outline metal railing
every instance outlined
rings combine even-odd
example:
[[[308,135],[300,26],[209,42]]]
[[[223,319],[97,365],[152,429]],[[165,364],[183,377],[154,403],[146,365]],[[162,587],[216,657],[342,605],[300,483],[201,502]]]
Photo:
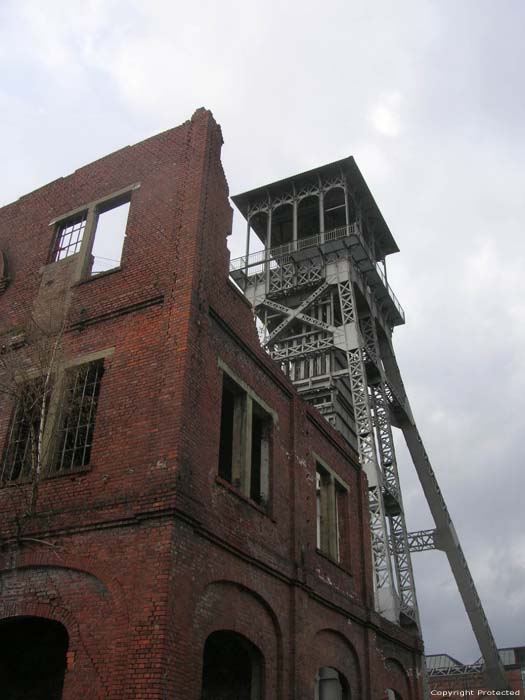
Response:
[[[356,221],[354,223],[312,236],[287,243],[280,246],[255,252],[247,256],[241,256],[230,261],[230,272],[245,270],[247,275],[249,268],[252,275],[263,271],[267,263],[273,269],[290,261],[290,255],[296,252],[310,248],[318,247],[324,244],[352,236],[356,237],[367,255],[371,264],[374,268],[400,316],[404,321],[405,317],[403,309],[387,280],[384,272],[374,258],[364,238],[360,227]]]
[[[484,663],[479,662],[474,664],[457,665],[453,665],[435,668],[427,668],[427,672],[428,676],[441,676],[462,675],[478,673],[482,672],[484,669]]]
[[[359,228],[356,223],[346,226],[340,227],[324,233],[320,233],[310,237],[296,240],[279,246],[252,253],[248,256],[244,256],[234,259],[230,263],[230,271],[234,271],[260,264],[269,261],[278,259],[304,249],[318,246],[323,243],[345,238],[351,235],[355,235],[362,239]]]

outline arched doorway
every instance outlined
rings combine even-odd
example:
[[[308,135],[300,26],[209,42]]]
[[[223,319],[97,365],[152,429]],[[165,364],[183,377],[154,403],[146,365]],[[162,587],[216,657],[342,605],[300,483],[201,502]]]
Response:
[[[349,700],[350,696],[347,682],[344,676],[334,668],[330,667],[321,667],[317,674],[315,684],[315,691],[314,700]]]
[[[0,680],[1,696],[3,700],[61,700],[66,664],[66,656],[68,648],[68,635],[64,626],[57,621],[36,617],[18,617],[0,621]]]
[[[204,649],[201,700],[262,700],[263,660],[261,652],[243,636],[229,631],[218,631],[211,634],[206,641]]]

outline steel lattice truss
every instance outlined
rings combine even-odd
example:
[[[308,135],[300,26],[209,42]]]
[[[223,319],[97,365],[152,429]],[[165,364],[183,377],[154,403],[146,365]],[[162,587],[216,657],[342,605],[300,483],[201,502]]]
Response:
[[[424,530],[408,533],[408,543],[411,552],[415,552],[426,551],[435,549],[439,549],[436,542],[436,532],[433,528],[428,530]]]
[[[381,375],[380,350],[374,318],[370,315],[361,319],[360,325],[364,339],[367,356],[374,365],[380,378],[376,383],[371,384],[369,391],[374,416],[377,441],[381,463],[385,496],[393,502],[389,516],[390,532],[390,550],[393,557],[401,610],[420,627],[412,566],[395,453],[386,383]]]
[[[357,348],[347,347],[348,368],[357,434],[360,461],[369,479],[369,505],[376,588],[376,594],[386,587],[392,592],[392,571],[388,545],[388,537],[384,509],[384,504],[381,491],[382,479],[377,458],[364,362],[362,347],[358,340]],[[344,326],[352,326],[357,329],[356,306],[351,279],[348,274],[346,279],[338,284],[339,296]],[[347,340],[347,346],[351,345]]]
[[[448,667],[431,669],[427,671],[428,675],[433,677],[454,676],[481,673],[484,669],[484,663],[477,663],[475,664],[471,664],[451,665]]]

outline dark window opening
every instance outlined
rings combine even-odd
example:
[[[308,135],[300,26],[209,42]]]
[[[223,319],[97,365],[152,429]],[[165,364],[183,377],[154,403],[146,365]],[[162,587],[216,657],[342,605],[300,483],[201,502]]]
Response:
[[[290,204],[285,204],[276,208],[272,213],[272,223],[271,248],[280,246],[290,242],[293,240],[293,206]]]
[[[57,441],[58,449],[54,468],[54,472],[66,472],[72,469],[86,466],[90,461],[97,405],[103,368],[103,361],[96,361],[75,368],[67,373],[66,380],[65,396],[61,407],[62,417]]]
[[[41,420],[42,420],[44,398],[45,390],[43,378],[38,378],[23,385],[20,390],[10,428],[2,465],[2,482],[14,482],[29,478],[38,461],[38,450]],[[46,411],[49,399],[46,397]]]
[[[257,212],[249,218],[251,233],[256,235],[250,235],[250,255],[260,251],[264,248],[268,248],[268,214],[265,212]]]
[[[233,433],[235,406],[235,394],[230,388],[228,379],[225,375],[223,384],[221,416],[220,448],[219,455],[219,475],[228,482],[232,482]]]
[[[19,617],[0,622],[0,678],[1,696],[3,700],[61,700],[65,673],[68,644],[68,634],[63,625],[55,621],[37,617]]]
[[[52,386],[46,387],[44,377],[40,377],[23,385],[14,412],[3,458],[1,479],[2,483],[22,481],[31,478],[38,464],[42,473],[65,473],[75,468],[86,466],[90,461],[101,377],[103,372],[103,361],[99,360],[70,369]]]
[[[223,380],[218,475],[237,488],[246,496],[261,506],[267,505],[269,493],[269,472],[272,417],[244,390],[233,381],[227,374],[223,374]]]
[[[129,192],[126,197],[97,208],[95,232],[91,252],[91,276],[96,275],[120,266],[125,237],[130,204],[130,196]]]
[[[210,635],[206,641],[204,650],[201,700],[261,700],[263,696],[262,682],[263,666],[263,657],[259,650],[245,638],[235,633],[227,631],[219,631]]]
[[[319,198],[315,194],[304,198],[299,202],[297,215],[298,219],[297,228],[298,226],[298,239],[300,240],[320,234]]]
[[[323,199],[324,207],[324,226],[326,232],[338,228],[346,226],[346,210],[344,190],[340,187],[336,187],[326,192]]]
[[[87,211],[77,217],[68,221],[61,223],[58,228],[52,258],[53,261],[61,260],[79,252],[83,238],[87,217]]]
[[[265,505],[268,499],[269,459],[270,436],[271,426],[271,417],[261,407],[254,403],[252,417],[252,436],[250,494],[251,498],[260,505]]]

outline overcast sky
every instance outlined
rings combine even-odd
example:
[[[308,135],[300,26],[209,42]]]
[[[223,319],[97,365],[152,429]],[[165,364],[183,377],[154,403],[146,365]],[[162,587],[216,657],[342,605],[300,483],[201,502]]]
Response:
[[[407,314],[407,324],[394,332],[398,358],[418,425],[436,471],[499,647],[525,644],[524,448],[525,344],[524,220],[525,94],[523,81],[525,5],[522,0],[369,0],[193,2],[162,0],[1,0],[0,9],[1,204],[119,148],[181,123],[200,105],[211,109],[224,130],[223,159],[232,194],[353,154],[402,251],[389,259],[389,279]],[[443,553],[429,552],[413,556],[427,653],[447,652],[468,663],[480,655]],[[399,453],[409,530],[433,526],[415,476],[403,449]],[[237,214],[230,246],[235,256],[241,254],[244,229]]]

